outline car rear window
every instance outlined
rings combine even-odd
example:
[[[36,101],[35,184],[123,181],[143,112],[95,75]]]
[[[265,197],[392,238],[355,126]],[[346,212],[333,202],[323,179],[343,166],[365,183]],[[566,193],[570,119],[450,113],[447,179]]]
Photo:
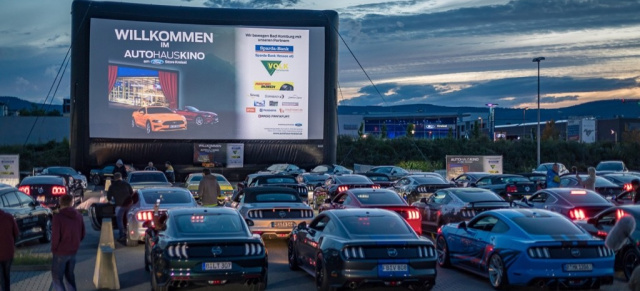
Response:
[[[292,177],[279,177],[277,178],[267,178],[263,183],[259,183],[263,181],[260,181],[257,183],[261,184],[271,184],[290,183],[297,184],[297,181]]]
[[[129,182],[131,183],[146,182],[168,182],[168,181],[163,173],[140,173],[136,174],[130,174]]]
[[[359,193],[355,195],[361,204],[370,205],[406,205],[403,199],[402,199],[394,192],[386,192],[384,193]]]
[[[608,204],[609,202],[599,194],[590,190],[585,190],[582,189],[578,190],[563,192],[562,197],[568,201],[573,204],[600,203]]]
[[[368,178],[372,181],[376,182],[377,181],[390,181],[389,177],[385,176],[368,176]]]
[[[403,219],[397,215],[385,215],[383,216],[344,216],[340,217],[340,220],[343,224],[349,233],[356,235],[402,235],[411,233],[411,229],[409,229]]]
[[[324,181],[330,176],[326,175],[306,175],[305,174],[304,179],[309,182],[315,182]]]
[[[179,215],[174,217],[178,232],[185,234],[211,235],[246,234],[243,224],[243,222],[237,214],[195,214],[193,215]]]
[[[21,185],[32,185],[36,184],[47,185],[63,185],[64,181],[62,177],[55,177],[47,176],[49,177],[39,176],[30,176],[32,177],[27,177],[22,180]]]
[[[162,204],[170,204],[191,203],[192,201],[192,196],[189,192],[181,191],[172,191],[152,192],[146,191],[141,193],[146,204],[155,204],[158,199],[160,199]]]
[[[579,227],[564,217],[551,216],[537,217],[523,216],[525,217],[518,217],[511,219],[526,232],[533,235],[572,235],[583,234]]]
[[[260,193],[255,195],[246,195],[244,201],[245,203],[264,202],[301,202],[299,195],[296,195],[288,193]]]
[[[603,163],[599,163],[596,168],[597,171],[623,171],[624,169],[622,163],[616,162],[601,162]]]
[[[78,174],[76,171],[71,168],[61,167],[57,167],[59,168],[48,168],[47,171],[50,174],[55,174],[70,175],[74,175]]]
[[[490,191],[453,191],[454,195],[464,202],[487,201],[502,201],[504,200],[494,193]]]

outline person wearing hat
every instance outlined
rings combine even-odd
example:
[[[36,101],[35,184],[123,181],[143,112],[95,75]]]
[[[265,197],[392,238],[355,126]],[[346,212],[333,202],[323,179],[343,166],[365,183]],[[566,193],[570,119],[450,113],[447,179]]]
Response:
[[[123,162],[121,159],[118,159],[114,168],[112,172],[112,174],[115,174],[117,172],[121,174],[122,178],[122,179],[126,180],[127,176],[127,172]]]
[[[633,179],[631,182],[632,188],[633,189],[629,190],[630,194],[633,198],[633,200],[634,204],[638,204],[640,201],[640,194],[638,189],[640,188],[640,179]]]

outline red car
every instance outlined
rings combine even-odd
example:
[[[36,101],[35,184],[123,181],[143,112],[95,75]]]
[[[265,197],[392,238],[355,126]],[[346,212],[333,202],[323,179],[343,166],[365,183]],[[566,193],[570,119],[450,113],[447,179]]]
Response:
[[[213,112],[202,111],[192,106],[185,106],[183,110],[176,110],[175,112],[185,117],[188,122],[193,122],[197,125],[210,124],[218,123],[218,115]]]
[[[421,217],[420,211],[415,206],[410,206],[392,190],[383,189],[361,188],[353,188],[340,193],[332,200],[327,198],[324,204],[319,207],[319,213],[325,210],[336,209],[363,208],[376,208],[385,209],[396,212],[405,219],[412,228],[418,235],[422,234]]]

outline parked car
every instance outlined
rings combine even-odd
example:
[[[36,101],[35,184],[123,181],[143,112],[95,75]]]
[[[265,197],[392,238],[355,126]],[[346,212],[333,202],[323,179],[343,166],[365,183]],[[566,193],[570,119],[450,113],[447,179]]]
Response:
[[[604,241],[594,237],[562,215],[542,209],[498,209],[483,212],[468,222],[451,223],[443,226],[438,233],[436,244],[439,265],[443,267],[454,266],[487,277],[491,285],[497,289],[506,289],[510,285],[548,287],[550,289],[563,288],[581,288],[596,289],[605,284],[612,284],[614,275],[614,253],[604,245]]]
[[[522,176],[510,174],[498,174],[496,175],[491,175],[480,178],[476,183],[472,183],[470,187],[476,187],[490,190],[497,194],[504,199],[508,201],[520,200],[525,197],[528,197],[538,189],[538,185],[527,178]]]
[[[139,127],[144,128],[147,134],[154,132],[165,131],[187,130],[187,121],[184,116],[176,113],[169,108],[160,106],[150,106],[148,107],[143,107],[137,110],[132,113],[131,126],[133,128]]]
[[[492,174],[485,172],[467,172],[465,173],[460,175],[453,179],[454,184],[455,183],[456,187],[469,187],[470,183],[475,183],[481,178]]]
[[[145,269],[150,270],[151,278],[151,289],[156,290],[168,290],[173,286],[187,287],[221,285],[232,284],[247,285],[253,290],[265,290],[268,282],[268,262],[267,251],[263,241],[258,237],[252,235],[242,217],[233,209],[222,207],[202,208],[174,209],[167,212],[166,221],[163,225],[155,226],[149,230],[149,237],[145,242],[145,252],[144,261]]]
[[[65,177],[69,184],[75,183],[79,183],[83,190],[86,190],[87,186],[88,186],[87,177],[80,172],[70,167],[55,166],[53,167],[48,167],[43,169],[40,174],[47,175],[57,175]]]
[[[0,208],[5,212],[13,216],[19,229],[19,235],[15,242],[17,244],[37,239],[43,243],[47,243],[51,241],[52,235],[52,211],[48,208],[43,206],[28,195],[11,186],[5,185],[0,187]],[[10,235],[5,229],[3,235]]]
[[[128,174],[127,181],[135,191],[136,190],[144,188],[157,187],[171,187],[173,184],[169,182],[167,178],[163,172],[159,171],[135,171]]]
[[[378,173],[368,172],[361,175],[365,176],[371,180],[374,184],[378,185],[382,188],[387,188],[392,187],[395,182],[386,174],[382,173]]]
[[[50,208],[59,208],[59,198],[64,195],[69,195],[73,196],[74,202],[74,206],[82,202],[84,194],[82,187],[78,184],[74,183],[70,185],[67,182],[64,177],[53,175],[39,175],[37,176],[30,176],[23,179],[18,186],[18,190],[34,198],[38,202]]]
[[[344,175],[334,175],[327,179],[323,185],[314,189],[314,205],[319,206],[327,199],[333,199],[337,195],[349,189],[358,188],[367,188],[378,189],[381,187],[373,183],[370,179],[365,176],[357,174],[346,174]]]
[[[501,208],[509,208],[511,203],[503,199],[492,191],[479,188],[448,188],[438,190],[428,198],[421,198],[420,201],[412,204],[420,211],[422,228],[424,232],[429,232],[436,233],[438,229],[444,224],[469,220],[484,211]]]
[[[532,170],[532,173],[538,173],[545,174],[551,169],[552,169],[554,163],[552,162],[548,162],[550,163],[541,163],[537,168]],[[566,167],[565,165],[561,163],[557,163],[559,168],[558,173],[560,175],[562,175],[570,173],[570,172]]]
[[[596,174],[598,175],[602,175],[607,173],[620,172],[628,172],[628,169],[623,161],[603,161],[599,162],[595,169],[596,169]]]
[[[304,173],[296,176],[296,180],[300,183],[306,185],[307,189],[307,199],[310,205],[314,203],[313,194],[316,187],[321,187],[330,176],[331,175],[325,174],[318,174]],[[318,208],[315,205],[314,208]]]
[[[205,124],[214,124],[219,122],[218,116],[216,113],[207,111],[202,111],[192,106],[184,106],[183,110],[177,110],[174,112],[185,117],[187,122],[192,122],[199,126]]]
[[[294,228],[288,242],[288,256],[289,268],[293,270],[301,269],[313,276],[318,290],[334,290],[341,288],[355,289],[365,285],[396,286],[409,287],[413,290],[431,290],[435,284],[436,274],[436,254],[432,243],[428,239],[418,236],[408,224],[396,213],[382,209],[347,209],[322,212],[310,223],[301,223]]]
[[[272,186],[285,187],[293,189],[298,193],[301,199],[304,203],[308,203],[308,193],[307,186],[298,182],[293,176],[285,175],[278,175],[268,174],[266,175],[260,175],[254,178],[248,186],[249,187],[259,187]]]
[[[93,169],[90,171],[89,178],[92,183],[96,186],[98,186],[104,183],[106,179],[112,179],[113,175],[113,170],[115,166],[114,164],[110,165],[107,165],[100,169]],[[129,165],[124,165],[126,169],[127,173],[129,173],[136,170],[133,166]]]
[[[616,196],[624,191],[622,186],[619,186],[604,178],[596,175],[595,191],[604,197],[611,198]],[[582,188],[574,175],[566,175],[561,177],[560,184],[561,187]],[[582,180],[586,180],[589,176],[585,174],[580,175]]]
[[[517,175],[523,176],[523,177],[527,178],[536,184],[538,189],[539,190],[545,187],[546,187],[546,174],[538,173],[518,173]]]
[[[640,218],[640,205],[627,205],[623,206],[616,206],[608,208],[588,219],[575,221],[575,223],[594,236],[605,240],[613,227],[619,219],[626,215],[631,215],[637,222]],[[637,262],[640,258],[634,248],[631,241],[628,241],[616,254],[616,269],[622,269],[627,279],[630,278]],[[635,242],[640,240],[640,224],[636,224],[636,228],[631,233],[631,240]]]
[[[203,174],[201,173],[192,173],[187,176],[184,185],[191,193],[196,200],[199,200],[200,198],[198,191],[200,181],[202,180]],[[211,173],[211,175],[215,176],[217,181],[220,186],[221,194],[226,197],[230,200],[234,194],[234,190],[232,185],[223,175],[215,173]]]
[[[635,179],[640,179],[640,176],[637,174],[629,172],[623,172],[621,173],[610,173],[602,175],[600,176],[605,179],[606,179],[615,184],[621,187],[623,191],[628,191],[632,189],[631,181]]]
[[[249,187],[244,189],[236,194],[232,201],[232,207],[236,208],[241,215],[246,220],[251,232],[264,237],[273,238],[285,238],[289,236],[292,228],[302,222],[309,223],[314,216],[313,210],[307,205],[303,203],[297,191],[293,189],[285,187],[266,187]]]
[[[343,174],[353,174],[353,170],[348,169],[342,166],[333,164],[334,165],[319,165],[313,168],[309,173],[324,174],[336,175]]]
[[[427,198],[440,189],[455,187],[455,185],[445,180],[439,175],[437,176],[421,174],[411,174],[398,180],[393,184],[392,189],[402,197],[410,204],[414,202],[418,201],[422,198]]]
[[[392,190],[382,189],[359,188],[357,189],[350,189],[337,195],[333,200],[327,198],[319,208],[319,213],[326,210],[339,209],[364,208],[375,208],[391,210],[402,216],[418,235],[422,234],[421,219],[420,211],[414,206],[410,206]]]
[[[280,174],[296,176],[298,175],[307,172],[303,169],[298,167],[298,166],[291,164],[273,164],[265,169],[265,170],[258,172],[261,173],[276,174]]]
[[[382,173],[388,175],[388,177],[392,180],[397,180],[405,176],[410,174],[408,171],[400,167],[396,166],[377,166],[372,168],[366,173]]]
[[[614,205],[594,191],[577,188],[547,188],[539,191],[533,194],[529,199],[525,198],[516,202],[517,206],[523,208],[533,208],[550,210],[561,214],[573,220],[577,220],[586,219],[593,216],[603,210]]]

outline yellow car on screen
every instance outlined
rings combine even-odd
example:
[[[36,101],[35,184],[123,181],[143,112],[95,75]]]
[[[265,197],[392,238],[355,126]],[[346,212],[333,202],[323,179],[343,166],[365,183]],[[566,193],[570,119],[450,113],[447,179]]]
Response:
[[[187,128],[187,122],[184,116],[176,113],[172,110],[166,107],[156,106],[151,106],[147,107],[143,107],[133,112],[132,117],[131,125],[133,128],[137,127],[144,128],[149,135],[152,132],[186,130]]]

